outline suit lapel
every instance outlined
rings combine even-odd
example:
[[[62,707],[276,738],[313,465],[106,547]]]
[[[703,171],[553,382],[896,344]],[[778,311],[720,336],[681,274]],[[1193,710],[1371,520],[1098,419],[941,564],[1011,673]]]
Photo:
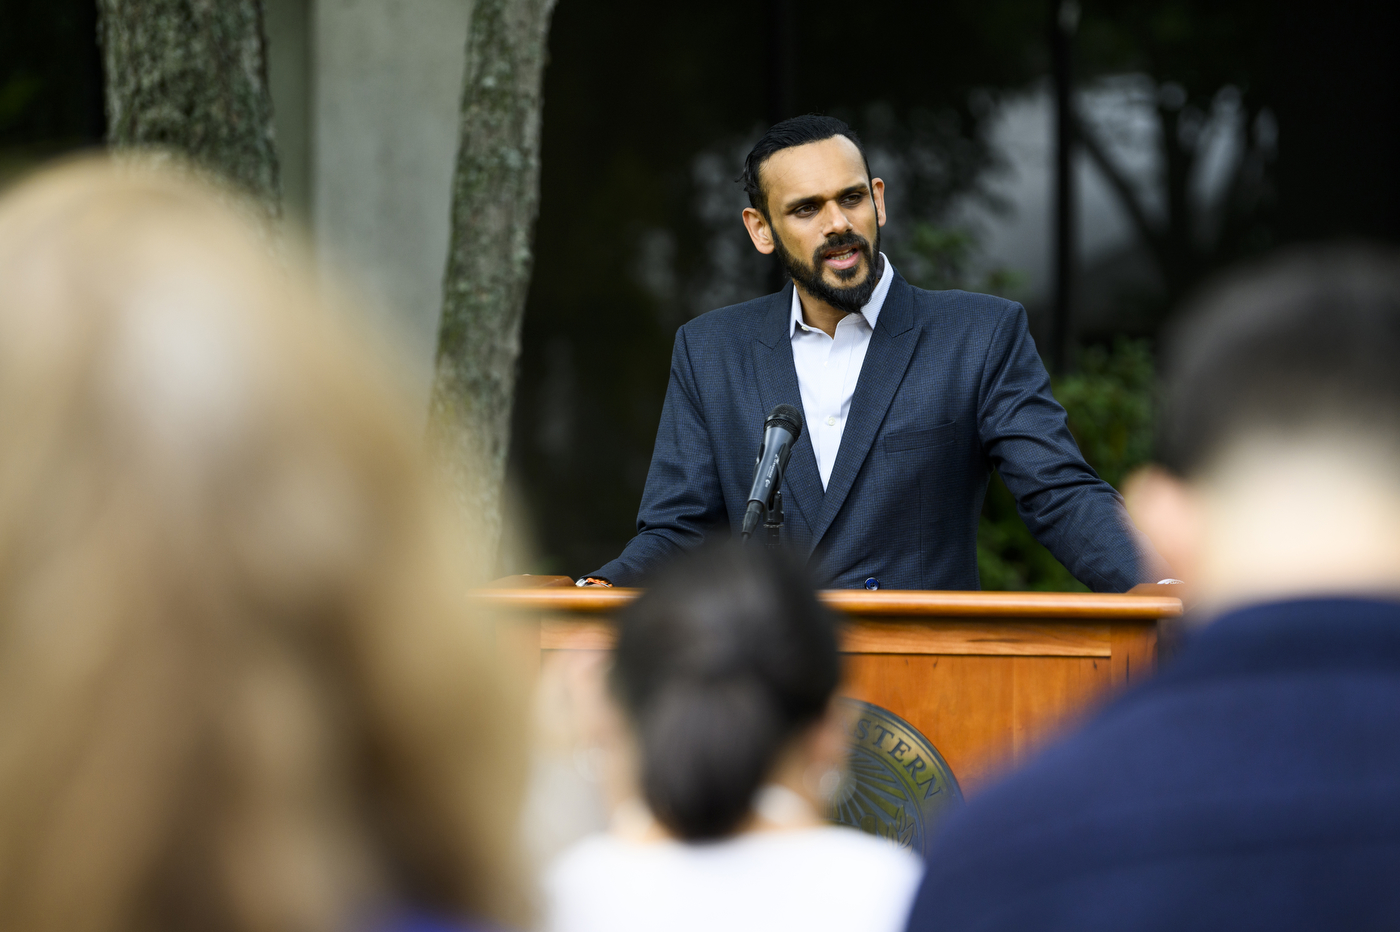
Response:
[[[813,546],[819,543],[841,508],[869,452],[894,395],[902,381],[917,341],[918,331],[913,327],[912,289],[897,272],[881,310],[863,362],[835,463],[821,505],[820,515],[812,526]]]
[[[802,411],[803,407],[792,352],[789,325],[793,286],[791,282],[774,296],[753,346],[753,363],[762,411],[758,417],[763,418],[778,404],[790,404]],[[790,456],[783,484],[785,511],[795,506],[809,528],[820,513],[824,494],[808,430],[804,428]],[[755,430],[754,451],[756,456],[761,436],[761,431]]]

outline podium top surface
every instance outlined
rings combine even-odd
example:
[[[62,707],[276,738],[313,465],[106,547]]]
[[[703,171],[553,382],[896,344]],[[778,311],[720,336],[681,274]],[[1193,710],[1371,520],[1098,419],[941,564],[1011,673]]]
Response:
[[[1037,592],[932,591],[912,590],[823,590],[818,595],[827,606],[846,615],[873,617],[985,617],[1054,620],[1143,620],[1179,617],[1183,611],[1181,599],[1162,595]],[[640,589],[562,586],[533,588],[491,588],[475,590],[474,598],[495,608],[517,612],[590,615],[614,613],[642,594]]]

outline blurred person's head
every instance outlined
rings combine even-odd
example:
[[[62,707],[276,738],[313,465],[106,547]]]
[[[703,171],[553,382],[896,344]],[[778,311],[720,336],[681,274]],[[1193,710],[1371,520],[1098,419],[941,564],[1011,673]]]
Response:
[[[885,224],[884,181],[871,176],[860,139],[845,123],[833,117],[811,114],[784,120],[769,129],[748,154],[741,180],[751,203],[742,216],[755,248],[764,255],[776,253],[789,277],[806,292],[840,310],[855,312],[868,302],[880,278],[877,258],[880,245],[880,227]]]
[[[817,805],[823,776],[832,772],[844,756],[845,736],[832,699],[840,674],[834,621],[798,570],[762,549],[731,547],[704,548],[659,575],[652,587],[622,613],[611,677],[613,690],[632,729],[641,793],[650,812],[672,834],[687,841],[723,837],[752,824],[756,794],[765,783],[777,783]]]
[[[1130,496],[1136,519],[1200,602],[1218,604],[1313,593],[1400,592],[1400,254],[1376,249],[1334,248],[1291,252],[1231,276],[1206,294],[1183,320],[1165,349],[1166,394],[1159,438],[1160,469],[1145,476]]]
[[[345,932],[398,909],[507,918],[518,908],[512,836],[523,767],[515,733],[519,706],[501,694],[483,623],[464,602],[473,558],[427,480],[413,417],[357,342],[335,326],[307,278],[229,207],[229,197],[148,168],[85,161],[42,173],[0,199],[0,751],[0,929],[22,930],[317,930]]]

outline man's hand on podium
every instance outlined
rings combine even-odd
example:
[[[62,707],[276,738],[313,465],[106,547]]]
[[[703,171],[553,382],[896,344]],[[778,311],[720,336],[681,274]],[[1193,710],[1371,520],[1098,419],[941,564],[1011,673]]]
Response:
[[[575,585],[579,587],[583,587],[598,586],[612,588],[612,583],[608,580],[597,577],[585,577],[578,580]]]

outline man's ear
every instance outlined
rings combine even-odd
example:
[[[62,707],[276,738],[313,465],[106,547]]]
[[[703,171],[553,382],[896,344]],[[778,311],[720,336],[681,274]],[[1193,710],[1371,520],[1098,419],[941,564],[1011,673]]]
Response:
[[[743,222],[757,251],[767,256],[775,251],[772,226],[760,210],[750,207],[742,210]]]
[[[873,178],[870,183],[872,196],[877,212],[877,224],[882,227],[886,224],[887,218],[884,199],[884,183],[882,179],[878,178]]]
[[[1203,544],[1203,521],[1202,506],[1197,492],[1187,483],[1161,467],[1150,464],[1135,472],[1123,485],[1125,502],[1134,523],[1168,564],[1171,574],[1190,583],[1196,577]]]

